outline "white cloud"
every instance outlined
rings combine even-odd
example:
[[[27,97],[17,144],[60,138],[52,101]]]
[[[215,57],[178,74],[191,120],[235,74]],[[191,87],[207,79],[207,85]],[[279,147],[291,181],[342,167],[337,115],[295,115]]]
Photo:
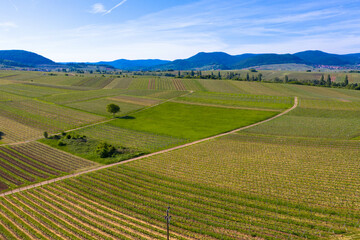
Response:
[[[278,6],[279,11],[274,11],[275,7],[257,4],[261,0],[237,1],[200,0],[189,4],[166,9],[134,19],[126,21],[107,23],[98,23],[77,28],[65,30],[57,29],[49,30],[25,37],[22,32],[17,35],[10,30],[7,34],[10,38],[0,37],[0,47],[10,49],[28,49],[42,54],[56,61],[89,61],[112,60],[121,58],[134,59],[155,58],[168,59],[187,58],[199,52],[225,51],[231,54],[240,54],[246,52],[263,53],[272,52],[279,53],[296,52],[311,49],[317,49],[329,52],[340,53],[360,52],[360,17],[358,17],[359,8],[337,8],[327,3],[335,0],[327,0],[326,4],[317,2],[315,7],[311,5],[300,6],[289,2],[286,9],[282,9]],[[109,10],[101,3],[93,4],[91,12],[103,15],[108,14],[127,1],[118,0],[119,3]],[[5,27],[17,26],[12,23],[0,23],[0,30]]]
[[[124,0],[122,1],[118,4],[109,10],[107,11],[106,12],[104,15],[111,13],[113,10],[124,4],[127,0]]]
[[[12,4],[16,11],[18,11],[18,7],[16,6],[12,0],[9,0],[11,4]]]
[[[105,15],[109,14],[114,10],[124,4],[127,0],[123,0],[112,8],[108,10],[105,7],[102,3],[97,3],[93,5],[91,11],[90,9],[90,13],[97,14],[101,14]]]
[[[90,11],[90,12],[95,14],[100,13],[106,13],[107,11],[104,6],[104,5],[100,3],[97,3],[93,5],[91,10]]]
[[[0,29],[3,29],[7,30],[11,28],[16,28],[18,27],[15,23],[11,22],[0,22]]]

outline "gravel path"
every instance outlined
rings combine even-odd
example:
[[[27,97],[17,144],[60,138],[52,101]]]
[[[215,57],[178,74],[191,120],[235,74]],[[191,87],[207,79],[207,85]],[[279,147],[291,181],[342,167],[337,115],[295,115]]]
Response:
[[[104,169],[138,160],[149,157],[154,156],[190,146],[197,144],[217,138],[221,137],[241,131],[250,128],[254,127],[267,122],[271,121],[284,115],[295,109],[298,105],[298,99],[296,96],[294,100],[294,105],[289,109],[273,117],[257,123],[240,128],[224,133],[189,143],[164,150],[145,155],[120,162],[112,164],[102,166],[81,172],[75,173],[61,177],[45,181],[35,184],[20,188],[4,193],[0,194],[0,198],[15,193],[38,187],[70,178],[76,177],[87,173],[94,172],[99,170]]]

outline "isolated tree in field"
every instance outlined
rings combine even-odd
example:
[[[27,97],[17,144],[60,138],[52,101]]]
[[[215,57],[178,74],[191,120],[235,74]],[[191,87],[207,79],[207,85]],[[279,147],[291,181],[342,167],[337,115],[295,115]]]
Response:
[[[112,114],[113,114],[113,118],[114,117],[116,116],[114,115],[120,111],[120,107],[118,105],[114,104],[110,104],[108,105],[107,106],[107,111]]]

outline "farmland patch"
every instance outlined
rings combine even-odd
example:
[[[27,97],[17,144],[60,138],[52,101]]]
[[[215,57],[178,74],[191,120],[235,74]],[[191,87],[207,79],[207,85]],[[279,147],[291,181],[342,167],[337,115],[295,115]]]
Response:
[[[133,119],[129,118],[123,119],[118,119],[109,123],[109,124],[119,127],[165,135],[192,140],[214,135],[257,122],[273,116],[278,113],[252,110],[236,109],[232,109],[216,107],[201,106],[168,102],[135,114],[129,116],[134,118]]]

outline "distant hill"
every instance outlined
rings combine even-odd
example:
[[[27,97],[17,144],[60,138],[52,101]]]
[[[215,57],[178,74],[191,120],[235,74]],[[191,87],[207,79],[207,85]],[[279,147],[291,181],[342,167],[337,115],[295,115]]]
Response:
[[[15,66],[29,66],[48,65],[52,65],[56,64],[56,63],[49,59],[35,53],[22,50],[0,50],[0,62],[6,65]]]
[[[252,56],[245,59],[232,66],[234,68],[245,68],[255,66],[269,65],[276,64],[288,64],[292,63],[301,64],[305,64],[306,62],[302,59],[290,54],[261,54],[253,56]]]
[[[131,60],[121,59],[113,61],[104,61],[96,63],[56,63],[49,59],[35,53],[22,50],[0,50],[0,67],[30,67],[39,68],[43,66],[49,67],[54,69],[63,67],[73,69],[83,69],[112,68],[123,70],[133,71],[146,70],[215,70],[219,69],[224,70],[228,70],[267,66],[290,65],[297,64],[303,66],[315,67],[320,65],[337,66],[355,66],[359,67],[360,63],[360,53],[348,54],[342,55],[336,54],[332,54],[316,50],[305,51],[293,54],[255,54],[247,53],[239,55],[232,55],[222,52],[213,52],[209,53],[201,52],[189,58],[171,61],[155,59],[141,60]]]
[[[226,53],[220,52],[207,53],[201,52],[187,59],[178,60],[165,64],[152,67],[151,70],[164,70],[168,69],[179,70],[201,70],[224,69],[222,70],[238,69],[268,65],[289,64],[297,64],[313,66],[318,65],[340,66],[355,65],[360,64],[360,54],[351,54],[343,55],[331,54],[319,51],[306,51],[293,54],[254,54],[230,55]]]
[[[132,60],[121,59],[117,60],[108,62],[104,61],[96,63],[96,64],[101,65],[109,65],[116,68],[130,71],[147,69],[154,66],[170,63],[170,61],[164,60],[153,59],[143,60]]]
[[[152,69],[158,69],[162,70],[171,69],[178,70],[199,69],[203,70],[214,69],[230,69],[233,64],[239,60],[236,56],[232,56],[226,53],[219,52],[207,53],[201,52],[187,59],[180,60],[176,60],[172,62],[158,66],[156,66]]]
[[[306,51],[302,52],[296,53],[293,55],[301,59],[305,62],[309,64],[318,65],[335,65],[339,66],[343,65],[352,64],[351,59],[343,56],[341,55],[331,54],[320,51]]]
[[[247,68],[247,67],[267,65],[274,64],[285,64],[292,63],[305,64],[305,61],[297,57],[290,54],[246,54],[233,56],[226,53],[221,52],[207,53],[201,52],[190,58],[181,60],[176,60],[170,63],[158,66],[153,67],[153,70],[159,69],[162,70],[170,69],[177,70],[184,70],[197,69],[202,70],[221,69],[225,70]]]

